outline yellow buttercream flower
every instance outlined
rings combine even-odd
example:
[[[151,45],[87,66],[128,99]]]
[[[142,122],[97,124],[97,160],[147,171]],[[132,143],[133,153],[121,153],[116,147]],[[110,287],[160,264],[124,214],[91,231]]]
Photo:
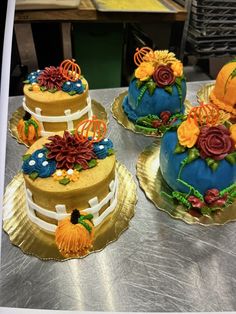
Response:
[[[56,170],[53,174],[53,176],[52,174],[54,180],[58,181],[62,179],[66,176],[66,171],[61,169]]]
[[[152,63],[150,62],[142,62],[139,66],[135,71],[135,77],[143,81],[147,80],[153,74],[155,69]]]
[[[156,65],[154,66],[156,67],[160,65],[167,65],[175,62],[178,61],[176,58],[174,53],[167,50],[157,50],[153,52],[153,51],[150,52],[145,55],[143,60],[149,62],[151,62]]]
[[[196,125],[193,119],[187,119],[186,121],[182,122],[177,131],[177,134],[179,142],[182,146],[190,148],[194,146],[198,138],[200,131],[199,127]]]
[[[231,137],[233,140],[235,144],[235,148],[236,146],[236,124],[234,124],[230,126],[230,129]]]
[[[176,61],[171,64],[171,68],[173,71],[175,77],[181,77],[183,74],[183,65],[180,61]]]
[[[70,181],[75,182],[78,180],[79,176],[79,171],[78,171],[74,169],[75,170],[71,169],[68,169],[66,172],[66,179],[67,177]]]

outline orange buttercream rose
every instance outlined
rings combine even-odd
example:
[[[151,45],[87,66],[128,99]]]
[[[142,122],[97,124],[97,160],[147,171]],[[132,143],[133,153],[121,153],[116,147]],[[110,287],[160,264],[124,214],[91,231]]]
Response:
[[[182,146],[184,146],[190,148],[194,146],[198,138],[200,131],[199,127],[196,125],[193,119],[189,119],[185,121],[178,127],[177,134],[179,142]]]
[[[154,67],[152,63],[148,62],[142,62],[139,67],[135,70],[135,77],[143,81],[147,80],[154,72]]]
[[[234,125],[231,125],[230,130],[231,137],[233,140],[235,144],[235,148],[236,146],[236,124],[232,124]]]
[[[175,78],[176,77],[181,77],[183,74],[183,65],[180,61],[176,61],[172,63],[171,66],[172,71],[173,70]]]

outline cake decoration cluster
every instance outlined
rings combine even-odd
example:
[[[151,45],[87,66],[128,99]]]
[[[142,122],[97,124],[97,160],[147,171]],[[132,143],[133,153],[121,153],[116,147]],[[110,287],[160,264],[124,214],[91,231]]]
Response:
[[[148,47],[139,48],[137,48],[134,57],[134,62],[137,67],[131,80],[129,86],[128,94],[125,98],[122,105],[125,113],[128,117],[129,120],[133,122],[136,130],[142,133],[161,135],[173,124],[176,119],[181,119],[184,112],[184,101],[186,94],[186,80],[183,71],[183,65],[181,61],[176,58],[174,53],[167,50],[154,50]]]
[[[198,209],[202,215],[208,215],[232,203],[236,197],[236,185],[234,182],[224,189],[220,190],[213,186],[202,193],[195,187],[182,178],[182,174],[183,170],[196,160],[200,159],[205,162],[207,166],[211,169],[212,175],[218,168],[223,160],[233,166],[236,165],[236,127],[225,120],[221,121],[223,117],[220,113],[219,109],[213,104],[202,104],[192,109],[186,119],[173,128],[177,128],[177,143],[173,154],[180,155],[185,153],[186,157],[181,162],[178,174],[177,182],[186,187],[189,191],[187,194],[179,191],[173,191],[169,196],[186,206],[187,210],[194,209]]]
[[[32,155],[30,154],[24,155],[22,169],[25,174],[29,174],[30,178],[34,180],[38,177],[44,178],[52,176],[57,181],[61,184],[66,185],[71,182],[76,182],[79,178],[79,172],[88,169],[95,167],[98,163],[97,160],[106,158],[114,153],[112,140],[105,138],[106,130],[106,125],[103,121],[96,118],[96,117],[82,121],[79,125],[85,125],[88,127],[82,129],[83,133],[80,133],[79,128],[76,128],[75,132],[71,133],[65,130],[62,136],[57,134],[53,136],[48,137],[49,142],[45,143],[44,148],[35,151]],[[90,131],[86,132],[95,126],[101,124],[104,128],[104,132],[100,133],[100,130],[94,129],[94,133]]]
[[[33,72],[29,74],[27,78],[24,82],[26,84],[30,84],[29,90],[34,92],[41,91],[47,91],[53,93],[63,90],[62,91],[67,93],[72,96],[76,94],[82,94],[86,87],[82,82],[81,71],[79,66],[73,58],[72,60],[65,60],[61,63],[59,67],[52,66],[46,67],[42,70],[38,70]]]

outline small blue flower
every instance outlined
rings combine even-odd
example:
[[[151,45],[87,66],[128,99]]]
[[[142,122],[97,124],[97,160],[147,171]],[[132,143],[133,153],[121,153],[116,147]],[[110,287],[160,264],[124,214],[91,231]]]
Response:
[[[94,143],[93,146],[93,150],[96,155],[98,159],[104,159],[106,158],[108,154],[108,150],[106,146],[104,145],[99,144],[101,143]]]
[[[50,177],[56,170],[56,161],[54,160],[45,160],[41,162],[36,164],[35,171],[39,173],[39,177],[43,178]]]
[[[83,93],[84,89],[83,85],[81,80],[77,80],[79,81],[73,82],[73,91],[76,91],[76,93],[81,94]]]
[[[44,178],[51,176],[56,170],[56,161],[54,160],[47,160],[46,155],[48,151],[46,151],[48,150],[44,148],[42,149],[36,150],[28,159],[23,162],[22,169],[25,174],[30,174],[34,172],[37,172],[39,177]]]
[[[64,92],[68,92],[73,91],[73,83],[69,81],[67,81],[62,85],[62,89]]]
[[[80,79],[75,82],[67,81],[62,85],[62,90],[65,92],[77,92],[75,93],[79,94],[83,93],[84,89],[83,85],[81,80]]]
[[[23,162],[22,169],[25,174],[32,174],[30,173],[35,172],[35,168],[36,162],[33,158],[32,160],[32,155],[31,157]]]
[[[36,70],[38,71],[32,72],[27,76],[27,80],[31,83],[29,84],[36,83],[37,83],[37,79],[39,75],[41,72],[41,70]]]
[[[98,143],[102,145],[103,145],[107,147],[107,149],[112,149],[113,147],[113,142],[108,138],[106,138],[104,139]]]

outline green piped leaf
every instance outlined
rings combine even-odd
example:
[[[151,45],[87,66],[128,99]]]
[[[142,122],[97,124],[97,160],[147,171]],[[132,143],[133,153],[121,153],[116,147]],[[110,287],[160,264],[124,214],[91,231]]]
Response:
[[[205,160],[208,166],[214,171],[218,168],[219,164],[219,161],[217,161],[211,158],[206,158]]]
[[[108,156],[114,155],[115,152],[113,148],[109,148],[107,152]]]
[[[178,86],[182,87],[182,82],[183,78],[181,77],[176,77],[175,84]]]
[[[79,164],[75,164],[74,169],[78,171],[82,171],[83,169],[81,165]]]
[[[92,168],[96,166],[97,164],[97,160],[96,159],[92,159],[88,162],[89,168]]]
[[[25,154],[24,156],[23,154],[22,160],[24,161],[28,160],[31,156],[31,154]]]
[[[148,82],[147,81],[147,85],[146,83],[148,91],[151,96],[153,95],[156,88],[157,87],[155,82],[151,80]]]
[[[39,175],[39,173],[37,172],[33,172],[28,176],[33,180],[35,180]]]
[[[225,157],[225,161],[226,159],[230,164],[234,165],[236,162],[236,152],[234,152],[229,154]]]
[[[136,87],[139,89],[143,86],[145,82],[137,79],[136,82]]]
[[[188,150],[188,154],[187,163],[190,163],[196,159],[200,156],[199,150],[195,147],[192,148]]]
[[[201,208],[201,214],[203,215],[207,215],[208,217],[211,213],[211,208],[207,207],[206,208],[205,206]]]
[[[66,178],[64,178],[60,180],[59,179],[59,183],[63,185],[67,185],[70,181],[70,179]]]
[[[177,154],[185,152],[186,148],[186,147],[183,146],[178,142],[176,145],[174,152],[174,153],[178,153]]]
[[[52,88],[54,89],[48,89],[48,92],[53,93],[57,92],[57,88]]]
[[[172,95],[173,88],[171,87],[173,86],[167,86],[163,89],[169,94]]]
[[[76,91],[72,91],[68,92],[69,95],[72,96],[76,94]]]
[[[23,83],[25,84],[29,84],[31,82],[28,80],[24,80]]]
[[[42,90],[43,92],[47,90],[48,89],[44,86],[41,86],[40,88],[41,92]]]

